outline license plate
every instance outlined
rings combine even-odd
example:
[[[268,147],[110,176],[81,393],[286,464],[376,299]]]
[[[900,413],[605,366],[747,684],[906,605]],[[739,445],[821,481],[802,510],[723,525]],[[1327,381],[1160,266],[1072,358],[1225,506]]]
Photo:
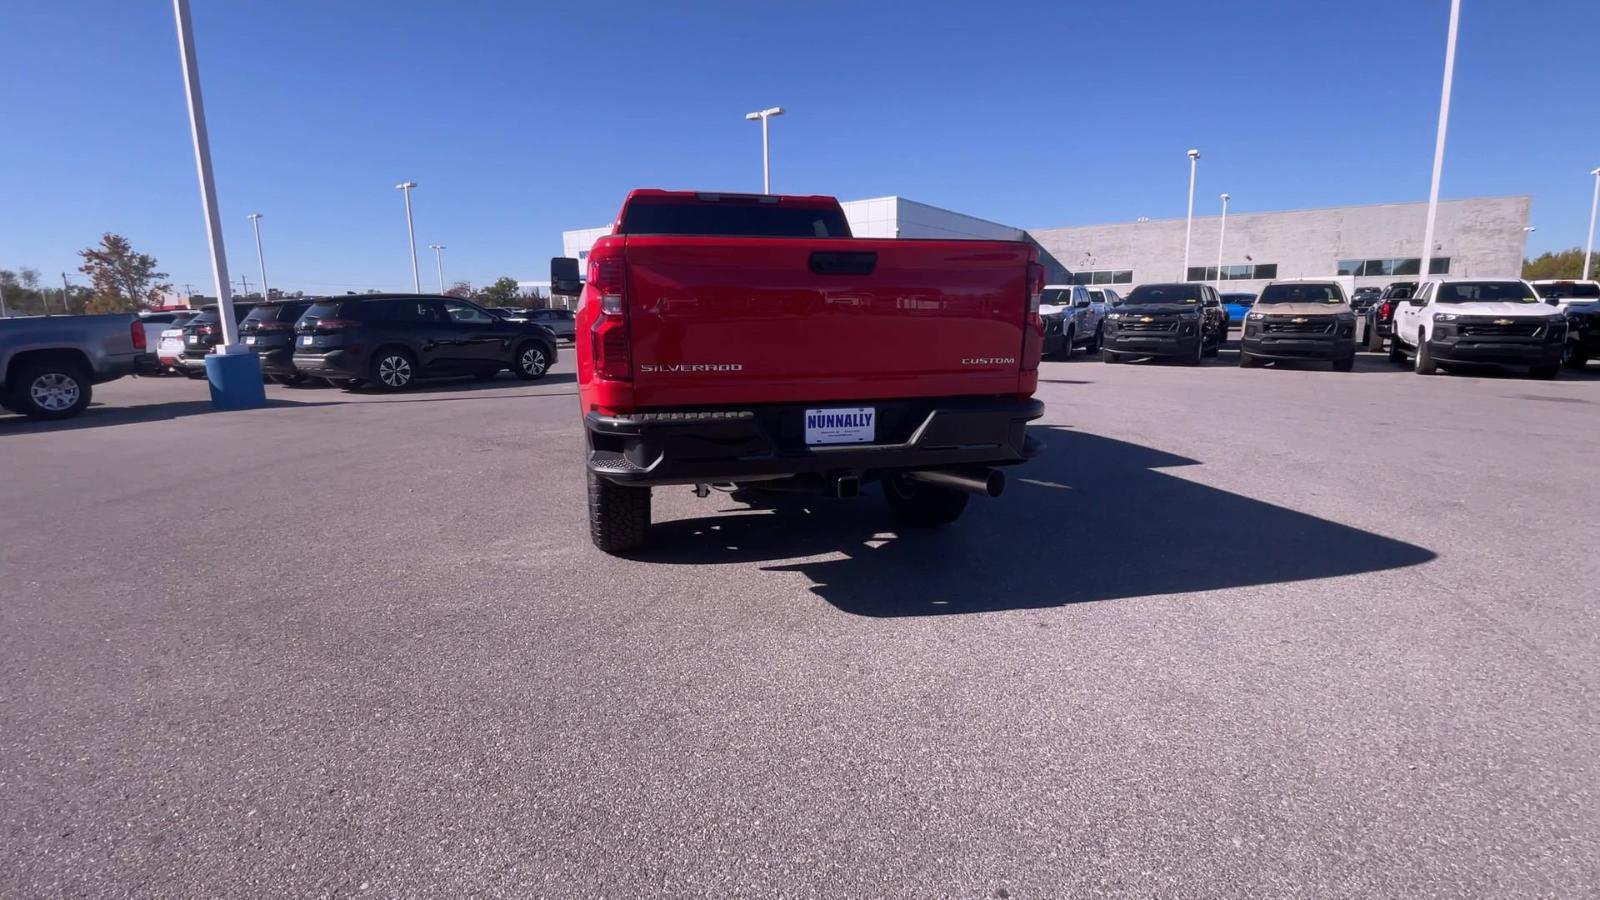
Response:
[[[185,341],[189,344],[194,344],[198,343],[198,337],[194,336],[188,336]]]
[[[244,342],[247,345],[254,345],[256,342],[256,336],[246,336]]]
[[[311,345],[313,342],[313,336],[309,335],[301,336],[300,343],[303,345]]]
[[[810,409],[805,410],[805,440],[808,445],[818,445],[872,442],[875,438],[876,413],[873,407]]]

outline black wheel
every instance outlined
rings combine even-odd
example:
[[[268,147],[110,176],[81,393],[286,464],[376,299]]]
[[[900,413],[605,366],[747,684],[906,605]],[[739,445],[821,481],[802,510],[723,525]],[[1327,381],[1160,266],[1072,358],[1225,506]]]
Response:
[[[1103,362],[1109,364],[1115,364],[1120,362],[1118,354],[1106,348],[1101,348],[1101,357]]]
[[[1253,368],[1258,367],[1262,364],[1262,360],[1255,356],[1241,349],[1240,353],[1239,366],[1242,368]]]
[[[1063,343],[1061,348],[1057,355],[1059,359],[1065,360],[1070,359],[1074,351],[1075,331],[1070,325],[1063,334]]]
[[[1588,357],[1575,343],[1570,342],[1565,345],[1562,364],[1570,370],[1584,370],[1588,362]]]
[[[1219,333],[1217,339],[1209,349],[1203,349],[1203,356],[1210,357],[1217,357],[1222,349],[1223,339]]]
[[[597,548],[609,554],[619,554],[642,546],[646,541],[650,524],[650,488],[618,485],[591,472],[587,476],[589,521],[591,538]]]
[[[1086,352],[1091,353],[1095,353],[1101,350],[1103,338],[1103,323],[1097,323],[1095,331],[1090,342],[1086,347]]]
[[[1388,357],[1391,363],[1398,365],[1406,364],[1407,360],[1403,347],[1397,336],[1391,336]]]
[[[81,366],[70,361],[23,362],[16,369],[8,389],[6,406],[27,417],[37,419],[59,419],[79,415],[90,403],[93,394],[89,377]]]
[[[387,347],[374,354],[371,364],[371,378],[367,380],[376,388],[383,391],[400,391],[410,386],[416,376],[417,364],[413,355],[405,349],[396,347]]]
[[[1182,358],[1183,364],[1189,366],[1200,366],[1205,355],[1205,340],[1202,332],[1197,341],[1196,348],[1193,354]]]
[[[1343,372],[1349,372],[1353,371],[1355,360],[1355,356],[1353,353],[1351,356],[1333,361],[1333,367],[1334,371]]]
[[[543,377],[549,369],[549,354],[544,344],[537,341],[528,341],[518,347],[513,362],[513,370],[517,377],[526,380],[533,380]]]
[[[968,495],[960,490],[913,481],[897,475],[889,475],[883,482],[885,495],[892,514],[899,523],[912,528],[932,528],[949,524],[960,516],[968,502]]]
[[[1556,378],[1561,368],[1560,364],[1545,365],[1530,367],[1530,374],[1533,378],[1543,380],[1550,380]]]
[[[1427,345],[1426,333],[1419,331],[1417,338],[1417,344],[1414,359],[1414,370],[1417,374],[1426,375],[1437,374],[1437,364],[1433,359]]]

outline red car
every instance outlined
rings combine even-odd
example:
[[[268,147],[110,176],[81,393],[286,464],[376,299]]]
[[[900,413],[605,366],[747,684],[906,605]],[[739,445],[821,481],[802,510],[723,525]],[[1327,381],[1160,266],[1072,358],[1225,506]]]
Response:
[[[1005,481],[996,467],[1024,462],[1038,448],[1024,427],[1044,411],[1034,394],[1044,332],[1037,306],[1045,275],[1030,244],[1008,241],[853,239],[840,204],[832,197],[752,195],[637,190],[628,195],[612,231],[591,249],[575,327],[578,379],[586,436],[591,537],[600,549],[615,553],[639,547],[648,537],[651,487],[662,485],[742,485],[855,497],[866,483],[880,483],[894,514],[907,525],[938,526],[959,517],[970,494],[999,495]],[[551,279],[557,292],[576,293],[574,260],[556,260]]]

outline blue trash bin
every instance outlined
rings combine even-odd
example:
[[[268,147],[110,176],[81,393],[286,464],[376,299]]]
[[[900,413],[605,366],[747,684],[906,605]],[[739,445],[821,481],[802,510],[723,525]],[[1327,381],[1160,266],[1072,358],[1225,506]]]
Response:
[[[233,410],[259,408],[264,407],[266,401],[261,363],[258,355],[252,351],[228,353],[213,353],[205,356],[204,363],[214,408],[218,410]]]

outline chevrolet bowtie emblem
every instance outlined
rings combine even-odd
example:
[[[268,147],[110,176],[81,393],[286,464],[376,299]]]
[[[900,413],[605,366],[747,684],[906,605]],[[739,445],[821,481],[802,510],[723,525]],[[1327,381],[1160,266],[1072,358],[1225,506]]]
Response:
[[[1492,323],[1498,326],[1505,326],[1514,324],[1512,319],[1497,319]]]
[[[1152,322],[1154,317],[1149,316],[1144,316],[1140,318],[1140,322]]]
[[[1308,321],[1305,317],[1297,317],[1290,320],[1295,324],[1303,324]]]

